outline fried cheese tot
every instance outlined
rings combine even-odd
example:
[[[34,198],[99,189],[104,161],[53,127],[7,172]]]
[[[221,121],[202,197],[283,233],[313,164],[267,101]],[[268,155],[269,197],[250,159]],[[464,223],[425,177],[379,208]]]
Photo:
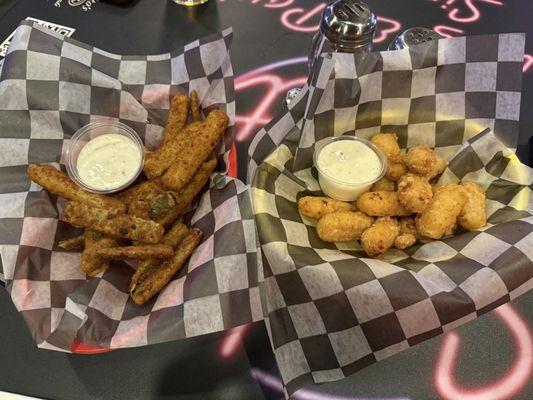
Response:
[[[182,241],[176,249],[173,257],[157,266],[152,268],[147,271],[139,273],[139,268],[132,278],[130,285],[130,295],[133,301],[137,304],[143,304],[163,289],[177,272],[178,272],[200,242],[203,235],[199,229],[193,228]]]
[[[117,259],[137,259],[141,260],[154,259],[164,259],[172,257],[175,252],[171,246],[164,244],[153,244],[155,245],[135,246],[127,246],[97,249],[95,252],[96,255],[104,258]]]
[[[30,164],[27,172],[30,179],[41,186],[49,192],[73,201],[85,204],[92,207],[102,208],[106,209],[112,214],[117,215],[126,212],[126,205],[121,201],[112,197],[88,192],[79,187],[70,179],[66,173],[62,172],[47,164]]]
[[[208,159],[218,143],[221,139],[227,127],[229,120],[228,116],[221,110],[215,109],[208,114],[206,119],[202,124],[202,130],[195,135],[190,137],[188,143],[163,176],[162,181],[165,186],[171,190],[178,191],[184,188],[192,179],[204,162]]]
[[[372,185],[370,191],[396,191],[397,188],[396,183],[397,182],[387,179],[387,177],[384,177]]]
[[[363,231],[372,225],[373,219],[364,213],[356,211],[340,211],[338,212],[330,213],[323,216],[318,222],[316,228],[317,233],[321,240],[328,242],[341,242],[355,240],[359,239]]]
[[[396,219],[389,217],[380,217],[367,229],[361,234],[361,244],[366,254],[371,257],[376,257],[388,250],[395,242],[396,238],[400,235],[400,227]]]
[[[398,180],[401,176],[407,172],[407,168],[406,168],[400,148],[398,144],[398,139],[396,133],[380,133],[372,136],[371,142],[382,151],[386,155],[388,162],[388,169],[386,174],[386,178],[394,182]]]
[[[169,140],[154,152],[146,153],[143,170],[145,174],[149,179],[153,179],[163,175],[184,150],[187,146],[190,136],[196,136],[202,129],[202,123],[198,122],[194,122],[185,126],[176,136]]]
[[[85,238],[84,234],[68,239],[60,241],[57,246],[67,251],[69,251],[82,250],[85,246]]]
[[[414,213],[422,213],[427,209],[433,196],[432,188],[426,178],[411,174],[405,174],[398,180],[398,198],[401,204],[408,210]]]
[[[403,234],[410,234],[414,236],[419,240],[420,236],[417,231],[416,229],[415,218],[414,216],[407,216],[409,217],[404,217],[399,219],[400,227],[400,233]]]
[[[446,167],[446,164],[443,158],[438,155],[426,145],[420,144],[408,149],[405,161],[409,171],[415,174],[426,177],[429,181],[442,173]]]
[[[197,92],[194,89],[190,94],[191,106],[191,110],[192,120],[195,122],[200,122],[202,121],[202,117],[200,107],[200,103]]]
[[[163,142],[166,143],[177,135],[183,129],[186,124],[188,117],[191,100],[188,96],[178,93],[172,98],[170,111],[167,123],[165,127],[164,134]]]
[[[155,222],[128,215],[113,216],[107,210],[91,207],[81,203],[73,202],[69,202],[63,210],[63,216],[66,221],[75,227],[92,229],[112,236],[116,236],[144,243],[156,244],[161,240],[164,234],[164,228]]]
[[[394,246],[398,249],[403,250],[414,245],[415,244],[417,239],[416,238],[413,234],[407,233],[402,233],[395,239],[394,244]]]
[[[446,185],[439,185],[434,188],[433,198],[427,210],[423,213],[417,216],[415,222],[417,231],[422,235],[434,239],[439,239],[445,236],[452,234],[455,228],[457,218],[461,212],[467,200],[466,190],[462,186],[455,184],[448,184]]]
[[[340,211],[355,211],[355,207],[354,204],[330,198],[318,196],[306,196],[298,199],[298,209],[301,214],[317,220],[327,214]]]
[[[399,201],[397,192],[381,191],[377,191],[373,192],[367,192],[362,194],[357,201],[357,208],[368,215],[377,217],[394,216],[407,216],[413,214],[403,206]]]
[[[83,271],[90,277],[94,277],[108,269],[111,265],[111,261],[108,259],[97,255],[96,251],[103,249],[115,247],[119,245],[118,239],[103,234],[93,230],[87,230],[84,235],[85,239],[85,247],[81,255],[81,266]]]
[[[462,227],[469,230],[479,229],[485,226],[487,221],[486,212],[485,193],[480,186],[473,182],[467,181],[461,183],[461,186],[466,190],[467,199],[463,208],[457,219],[458,224]]]

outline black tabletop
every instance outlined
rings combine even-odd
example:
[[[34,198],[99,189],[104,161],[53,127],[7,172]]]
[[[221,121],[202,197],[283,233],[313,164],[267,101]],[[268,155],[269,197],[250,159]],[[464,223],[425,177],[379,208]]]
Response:
[[[255,131],[279,111],[286,90],[305,81],[307,52],[324,2],[315,0],[211,0],[205,5],[189,9],[175,4],[170,0],[135,0],[122,7],[96,0],[0,0],[0,42],[9,36],[21,19],[31,17],[74,28],[73,37],[108,51],[124,54],[154,54],[171,50],[197,38],[229,26],[234,28],[232,59],[236,77],[239,177],[244,178],[246,166],[246,149]],[[280,380],[263,322],[239,330],[135,349],[122,350],[96,355],[72,355],[37,349],[29,333],[3,288],[0,292],[0,351],[3,357],[0,390],[51,399],[277,399],[282,397]],[[470,399],[532,398],[533,384],[521,365],[531,368],[531,326],[533,322],[533,293],[529,293],[493,312],[461,327],[452,333],[432,339],[371,366],[341,381],[311,388],[295,397],[302,399],[459,399],[471,395]],[[528,0],[505,2],[501,0],[406,0],[388,1],[368,0],[371,6],[380,17],[376,48],[383,49],[398,31],[413,26],[428,26],[450,36],[500,32],[527,32],[526,53],[533,54],[533,4]],[[533,125],[533,56],[526,56],[520,134],[517,153],[523,162],[530,164],[530,141]],[[250,79],[252,70],[263,79]]]

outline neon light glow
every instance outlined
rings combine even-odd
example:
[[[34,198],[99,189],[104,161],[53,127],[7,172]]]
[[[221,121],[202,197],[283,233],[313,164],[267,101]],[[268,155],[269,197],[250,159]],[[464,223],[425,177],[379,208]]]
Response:
[[[439,357],[437,361],[435,373],[435,383],[438,393],[446,400],[500,400],[507,399],[519,392],[531,379],[533,360],[533,338],[527,325],[508,303],[494,310],[496,314],[510,331],[515,341],[517,354],[514,362],[504,377],[489,385],[474,389],[467,389],[459,386],[453,375],[460,347],[460,337],[455,333],[450,333],[445,336]]]
[[[456,36],[452,34],[457,34],[459,35],[464,34],[464,31],[460,29],[455,28],[443,25],[438,25],[433,28],[433,30],[442,36],[446,38],[450,38]]]
[[[318,15],[319,16],[321,15],[322,11],[327,5],[323,3],[317,6],[311,10],[307,12],[301,8],[296,8],[290,9],[284,12],[281,16],[281,21],[283,25],[289,29],[300,32],[316,32],[319,28],[319,24],[315,24],[310,26],[303,26],[301,25],[308,21],[312,18]],[[292,22],[291,19],[294,16],[299,17],[296,21]]]
[[[250,328],[251,324],[243,325],[232,329],[228,331],[222,342],[220,351],[220,355],[224,358],[228,358],[232,356],[237,350],[241,342],[242,338],[246,331]]]
[[[388,24],[391,26],[389,28],[381,29],[381,28],[376,32],[380,33],[374,37],[374,43],[378,43],[382,42],[391,34],[396,32],[400,30],[401,26],[401,25],[398,21],[391,19],[379,16],[377,18],[378,24],[381,22]]]
[[[525,54],[524,57],[524,61],[523,72],[525,72],[529,70],[531,68],[533,68],[533,55],[529,54]]]

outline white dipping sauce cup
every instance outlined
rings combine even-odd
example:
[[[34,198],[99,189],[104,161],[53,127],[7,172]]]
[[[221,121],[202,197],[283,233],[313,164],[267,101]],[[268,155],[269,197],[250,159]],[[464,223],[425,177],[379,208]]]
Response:
[[[315,166],[318,172],[319,183],[324,193],[328,196],[332,198],[344,201],[354,201],[358,199],[360,195],[369,190],[373,184],[382,178],[385,174],[387,170],[387,159],[384,153],[369,141],[362,138],[351,136],[341,136],[337,137],[329,137],[320,141],[315,144],[315,149],[313,158]],[[329,175],[323,170],[319,166],[318,160],[320,153],[324,147],[336,141],[341,141],[346,140],[357,141],[363,144],[376,153],[381,164],[380,172],[373,178],[364,182],[360,182],[356,184],[340,180],[336,177]],[[354,170],[354,175],[358,172]]]

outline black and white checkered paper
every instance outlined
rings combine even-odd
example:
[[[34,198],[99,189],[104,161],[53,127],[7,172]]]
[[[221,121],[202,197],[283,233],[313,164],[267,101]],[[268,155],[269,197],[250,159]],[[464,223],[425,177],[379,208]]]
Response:
[[[144,57],[115,55],[83,44],[34,24],[23,22],[16,31],[4,62],[0,82],[0,218],[0,249],[4,279],[16,307],[26,321],[38,345],[43,348],[70,351],[73,341],[106,348],[118,348],[144,345],[214,332],[262,319],[257,281],[256,238],[248,188],[241,182],[226,176],[228,153],[233,142],[235,113],[233,74],[229,52],[232,35],[231,29],[191,43],[172,53]],[[126,265],[117,265],[95,278],[87,279],[80,268],[80,254],[64,252],[56,246],[59,241],[79,233],[58,217],[65,202],[26,179],[26,168],[29,163],[62,163],[61,155],[72,134],[87,123],[104,119],[118,120],[135,129],[151,151],[160,144],[171,98],[178,92],[188,93],[192,90],[198,91],[204,111],[218,106],[230,116],[230,126],[218,151],[220,172],[212,175],[209,189],[201,198],[195,211],[189,214],[190,222],[204,232],[204,238],[188,263],[159,295],[143,306],[137,306],[129,298],[127,289],[132,272]]]
[[[344,54],[325,55],[313,71],[308,83],[286,112],[276,118],[257,134],[250,148],[249,176],[253,178],[252,201],[259,238],[263,274],[260,285],[269,335],[288,396],[306,385],[336,380],[429,338],[450,330],[524,293],[533,286],[533,217],[531,213],[533,170],[521,164],[511,149],[517,144],[524,36],[519,33],[439,40],[403,50],[360,55]],[[403,149],[422,143],[435,147],[450,165],[439,181],[444,182],[475,181],[487,190],[488,225],[479,231],[459,232],[449,239],[420,243],[404,251],[392,248],[378,259],[367,258],[357,242],[335,244],[322,242],[315,232],[316,221],[301,216],[297,209],[297,199],[304,195],[321,194],[312,162],[315,141],[329,136],[346,134],[369,138],[379,132],[396,132]]]

